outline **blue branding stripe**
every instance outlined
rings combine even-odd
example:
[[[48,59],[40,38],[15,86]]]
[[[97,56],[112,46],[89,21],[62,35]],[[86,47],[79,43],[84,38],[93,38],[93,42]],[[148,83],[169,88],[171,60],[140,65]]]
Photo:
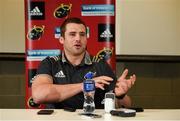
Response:
[[[55,56],[59,55],[61,51],[58,49],[53,49],[51,50],[28,50],[27,53],[27,61],[40,61],[47,57],[48,56]]]
[[[105,5],[82,5],[82,9],[81,12],[82,16],[104,16],[105,15],[114,16],[114,5],[107,5],[103,4]]]
[[[114,11],[114,5],[82,5],[82,11],[107,11],[105,12],[110,11]]]

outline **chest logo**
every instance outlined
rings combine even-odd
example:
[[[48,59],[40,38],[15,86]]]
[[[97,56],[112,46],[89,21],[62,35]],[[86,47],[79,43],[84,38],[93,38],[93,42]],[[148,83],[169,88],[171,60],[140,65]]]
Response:
[[[65,78],[65,76],[62,70],[61,70],[55,74],[55,77],[60,78]]]

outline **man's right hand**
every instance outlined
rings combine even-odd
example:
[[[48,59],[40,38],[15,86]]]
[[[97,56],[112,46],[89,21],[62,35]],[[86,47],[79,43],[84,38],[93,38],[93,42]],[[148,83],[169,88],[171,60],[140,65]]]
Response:
[[[96,82],[95,83],[96,88],[100,88],[100,89],[104,90],[104,86],[107,85],[109,85],[112,80],[113,82],[113,78],[106,76],[98,76],[100,77],[96,77],[92,79]]]

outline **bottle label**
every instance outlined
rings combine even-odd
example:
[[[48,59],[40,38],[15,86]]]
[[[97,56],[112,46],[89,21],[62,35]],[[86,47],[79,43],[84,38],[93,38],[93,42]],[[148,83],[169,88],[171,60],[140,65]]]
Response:
[[[91,82],[84,82],[84,91],[88,92],[96,90],[95,89],[95,83]]]

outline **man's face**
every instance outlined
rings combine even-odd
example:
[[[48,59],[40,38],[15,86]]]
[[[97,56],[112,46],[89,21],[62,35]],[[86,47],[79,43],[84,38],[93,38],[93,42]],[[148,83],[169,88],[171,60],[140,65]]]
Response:
[[[67,53],[65,54],[79,55],[83,54],[86,50],[87,41],[86,30],[85,26],[82,24],[70,23],[66,25],[66,30],[64,35],[65,36],[60,38],[60,42],[64,45],[64,51]]]

